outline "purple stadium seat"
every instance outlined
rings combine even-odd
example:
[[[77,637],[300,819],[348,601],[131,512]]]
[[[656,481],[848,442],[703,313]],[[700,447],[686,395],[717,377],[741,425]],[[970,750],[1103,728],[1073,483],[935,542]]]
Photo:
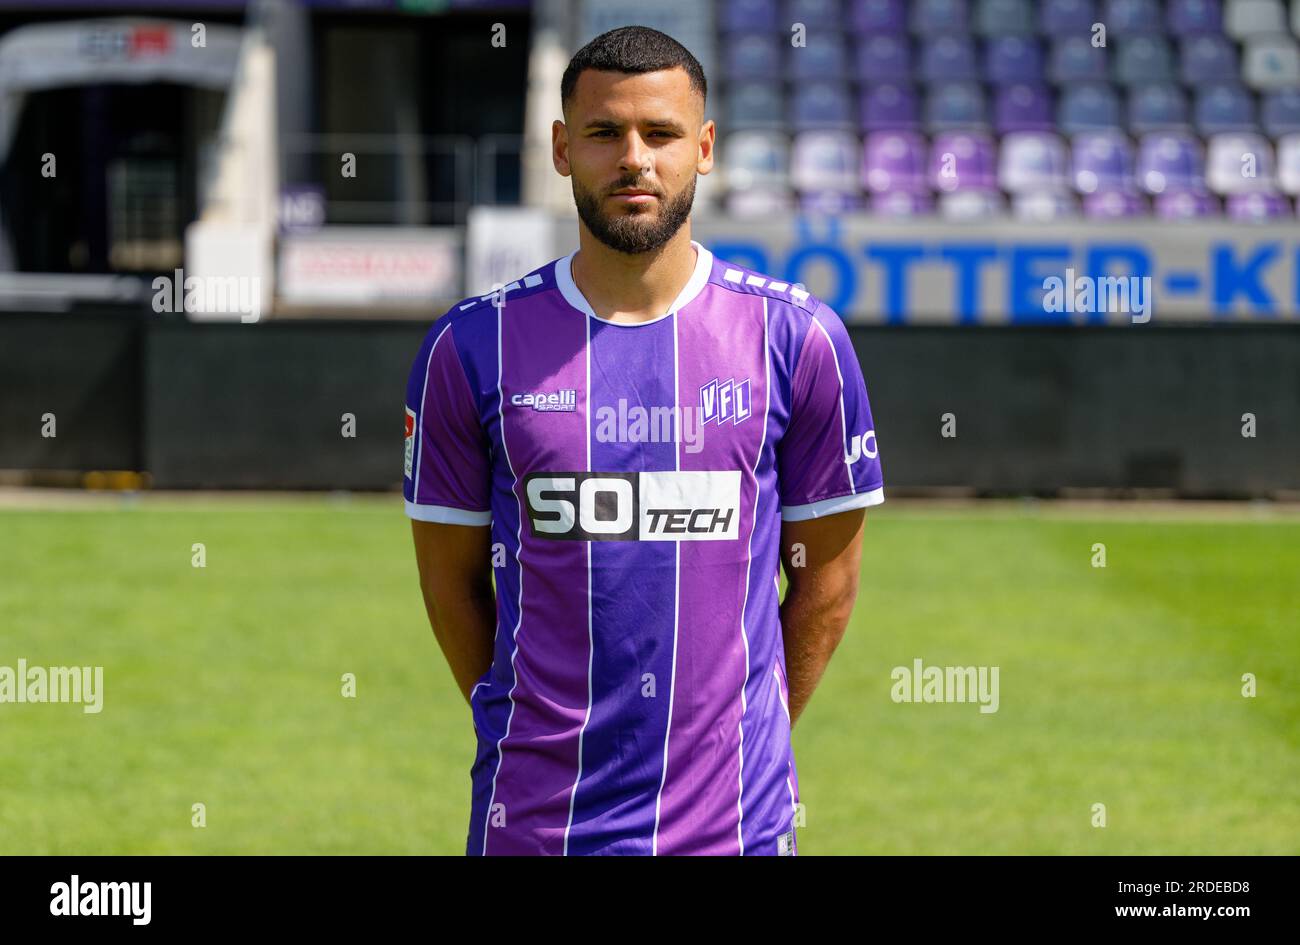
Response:
[[[780,85],[761,82],[743,82],[732,88],[727,98],[727,123],[734,129],[744,129],[748,127],[779,127],[785,123],[785,107]]]
[[[1261,135],[1241,133],[1226,133],[1213,135],[1207,143],[1206,162],[1206,183],[1212,192],[1223,195],[1274,191],[1276,187],[1273,145]]]
[[[722,0],[719,12],[719,21],[722,29],[729,32],[737,31],[776,30],[778,23],[778,0]]]
[[[906,36],[886,33],[861,38],[857,46],[856,73],[858,79],[865,82],[882,82],[907,81],[911,72],[910,42]]]
[[[873,193],[900,191],[912,193],[928,192],[925,174],[927,144],[923,136],[915,132],[880,131],[868,134],[865,141],[862,168],[862,182],[866,190]]]
[[[1121,109],[1118,97],[1110,85],[1099,83],[1082,83],[1067,87],[1062,94],[1057,111],[1059,126],[1064,133],[1072,135],[1080,132],[1119,129],[1121,125]]]
[[[934,131],[982,128],[987,127],[987,107],[981,84],[973,82],[939,83],[931,86],[925,102],[925,119],[927,128]]]
[[[1016,131],[1048,131],[1054,128],[1050,91],[1044,86],[1020,84],[998,88],[996,95],[994,113],[994,127],[1000,133]]]
[[[862,98],[860,112],[862,127],[866,130],[914,130],[920,127],[918,105],[914,88],[908,83],[891,82],[868,86]]]
[[[1286,193],[1293,195],[1300,194],[1300,133],[1285,135],[1277,141],[1277,175],[1280,188]]]
[[[939,35],[923,39],[921,49],[919,74],[921,79],[927,82],[974,81],[980,79],[974,40],[966,35]]]
[[[1000,145],[998,169],[998,181],[1001,189],[1010,193],[1055,192],[1067,191],[1069,184],[1069,165],[1068,152],[1064,141],[1055,134],[1034,132],[1013,132],[1004,136]]]
[[[1011,33],[1032,33],[1034,27],[1033,20],[1033,4],[1028,0],[977,0],[974,18],[974,28],[976,33],[989,37],[1004,35]]]
[[[913,32],[921,34],[962,33],[969,30],[967,0],[911,0],[908,4],[911,14],[910,26]]]
[[[1108,32],[1117,35],[1145,33],[1158,33],[1164,29],[1159,0],[1106,0],[1101,21],[1107,24]]]
[[[803,23],[809,28],[810,36],[818,29],[825,28],[842,29],[842,13],[840,0],[786,0],[783,17],[781,21],[783,30],[788,34],[790,23]]]
[[[1220,216],[1221,210],[1218,199],[1207,193],[1192,191],[1173,191],[1159,194],[1154,198],[1155,214],[1159,219],[1170,221],[1212,218]]]
[[[931,145],[928,178],[931,187],[941,192],[973,191],[978,192],[997,190],[996,170],[997,166],[996,148],[992,138],[980,132],[944,132],[935,136]]]
[[[1049,58],[1048,73],[1053,82],[1063,84],[1084,81],[1101,81],[1108,78],[1107,48],[1093,47],[1087,34],[1074,34],[1065,36],[1053,42]]]
[[[1199,34],[1183,38],[1180,48],[1180,77],[1185,84],[1200,85],[1224,81],[1238,75],[1238,59],[1235,45],[1224,36],[1217,34]]]
[[[729,36],[724,44],[724,78],[732,82],[750,79],[771,79],[779,77],[781,69],[781,34],[769,33],[739,33]]]
[[[1176,72],[1173,51],[1163,36],[1153,35],[1122,37],[1116,42],[1115,69],[1115,78],[1126,86],[1171,82],[1175,80]]]
[[[733,129],[756,128],[776,128],[784,125],[784,108],[781,87],[775,84],[754,82],[742,82],[731,88],[726,99],[727,122]]]
[[[832,190],[801,192],[799,198],[799,208],[802,213],[836,215],[861,212],[866,206],[866,202],[861,194],[850,194]]]
[[[1046,36],[1061,36],[1077,32],[1088,33],[1093,23],[1097,22],[1097,12],[1093,0],[1040,0],[1039,9],[1039,32]]]
[[[793,84],[794,93],[790,103],[789,118],[791,126],[799,130],[819,128],[852,128],[855,124],[852,107],[852,99],[847,86],[843,83],[817,80]]]
[[[729,190],[760,189],[771,189],[784,187],[789,178],[790,169],[789,156],[790,145],[788,137],[780,132],[768,131],[740,131],[729,134],[723,141],[720,150],[727,156],[724,165],[726,184]]]
[[[1226,203],[1226,215],[1230,220],[1242,222],[1272,222],[1293,219],[1295,215],[1290,200],[1281,193],[1259,193],[1239,194],[1228,197]]]
[[[1169,0],[1166,14],[1169,31],[1177,36],[1209,32],[1221,32],[1223,27],[1221,9],[1218,0]]]
[[[1148,216],[1150,212],[1145,197],[1134,192],[1114,190],[1089,194],[1084,199],[1084,214],[1087,218],[1104,220],[1127,219]]]
[[[1167,85],[1156,84],[1136,87],[1130,90],[1128,101],[1128,124],[1131,131],[1140,135],[1151,131],[1188,129],[1190,122],[1190,114],[1188,102],[1180,86],[1171,84]]]
[[[1015,218],[1024,222],[1045,223],[1077,217],[1079,212],[1078,202],[1072,194],[1057,192],[1031,192],[1014,195],[1012,203],[1012,213]]]
[[[1125,135],[1115,132],[1095,132],[1077,135],[1072,142],[1072,165],[1074,186],[1081,194],[1093,194],[1111,190],[1132,191],[1134,187],[1134,153],[1132,145]]]
[[[1194,106],[1194,122],[1201,134],[1209,135],[1227,132],[1250,132],[1256,129],[1254,97],[1240,85],[1224,83],[1215,85],[1204,86],[1198,89]]]
[[[998,191],[976,191],[960,190],[955,192],[941,194],[939,198],[939,215],[946,220],[961,222],[984,220],[1006,214],[1006,209],[1004,197]]]
[[[834,190],[845,193],[858,193],[861,156],[859,139],[853,133],[836,131],[806,131],[795,135],[792,153],[791,183],[801,192]]]
[[[1179,191],[1205,192],[1204,153],[1199,139],[1187,133],[1158,132],[1143,136],[1139,143],[1136,175],[1138,184],[1145,192],[1155,195]]]
[[[873,35],[880,33],[904,33],[907,27],[904,0],[854,0],[852,9],[851,18],[854,31],[860,34]]]
[[[995,85],[1026,83],[1038,84],[1044,81],[1045,71],[1042,47],[1033,36],[1012,36],[989,37],[986,42],[984,64],[984,76]]]
[[[1261,123],[1268,134],[1275,137],[1300,131],[1300,89],[1290,89],[1266,94],[1263,98],[1261,113]]]
[[[843,42],[837,34],[823,32],[809,34],[806,47],[792,47],[788,49],[786,74],[788,78],[797,82],[817,79],[836,80],[849,78],[849,66]]]
[[[794,212],[795,202],[791,193],[786,188],[776,189],[753,188],[753,189],[728,192],[724,200],[725,209],[728,214],[738,218],[755,219],[766,219]]]
[[[873,215],[894,218],[908,218],[930,216],[934,211],[933,200],[928,192],[916,193],[897,191],[888,193],[879,193],[870,195],[870,210]]]

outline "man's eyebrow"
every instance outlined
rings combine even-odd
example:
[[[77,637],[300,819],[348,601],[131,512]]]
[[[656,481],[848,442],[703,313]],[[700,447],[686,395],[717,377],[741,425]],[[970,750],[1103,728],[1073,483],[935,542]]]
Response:
[[[685,127],[675,119],[667,118],[651,119],[644,122],[647,127],[661,128],[685,134]],[[591,129],[612,129],[616,130],[622,127],[624,123],[608,118],[597,118],[589,121],[586,125],[584,130]]]

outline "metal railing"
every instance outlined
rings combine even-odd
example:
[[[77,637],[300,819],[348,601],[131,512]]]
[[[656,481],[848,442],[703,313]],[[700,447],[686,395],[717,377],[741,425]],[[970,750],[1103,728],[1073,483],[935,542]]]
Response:
[[[322,185],[325,189],[326,223],[385,225],[464,225],[469,208],[477,204],[510,204],[519,202],[523,135],[490,134],[477,137],[458,135],[377,134],[328,133],[283,135],[281,139],[282,164],[297,171],[285,174],[285,183]]]

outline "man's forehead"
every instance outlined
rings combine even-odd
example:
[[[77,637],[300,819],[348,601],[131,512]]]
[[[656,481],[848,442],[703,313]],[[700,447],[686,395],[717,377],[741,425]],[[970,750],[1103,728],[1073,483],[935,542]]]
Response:
[[[692,90],[688,74],[681,67],[637,74],[589,69],[580,73],[575,86],[572,103],[573,117],[584,120],[596,117],[626,119],[638,112],[653,113],[656,117],[687,119],[694,113],[696,93]]]

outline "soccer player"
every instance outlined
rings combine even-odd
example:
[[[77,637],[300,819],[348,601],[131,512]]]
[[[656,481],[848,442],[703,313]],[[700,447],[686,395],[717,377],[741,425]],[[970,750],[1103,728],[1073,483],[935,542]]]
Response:
[[[855,600],[865,508],[883,501],[881,471],[865,383],[839,314],[801,287],[718,259],[689,235],[695,178],[713,167],[715,126],[704,118],[706,80],[696,58],[669,36],[644,27],[625,27],[600,35],[575,55],[562,78],[563,120],[553,124],[553,165],[571,181],[579,219],[579,249],[488,295],[459,302],[432,325],[410,371],[406,408],[405,509],[411,518],[423,595],[434,632],[470,710],[477,737],[467,849],[468,854],[794,854],[799,791],[790,734],[845,629]],[[785,601],[778,601],[780,561],[789,578]]]

